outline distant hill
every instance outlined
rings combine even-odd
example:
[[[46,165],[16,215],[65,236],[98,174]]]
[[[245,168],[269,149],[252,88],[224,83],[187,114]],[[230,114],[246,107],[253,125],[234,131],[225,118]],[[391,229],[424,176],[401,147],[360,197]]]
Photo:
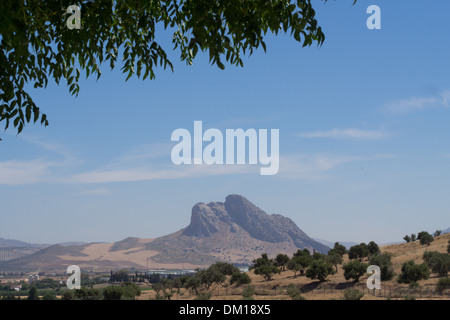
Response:
[[[450,227],[448,228],[447,229],[442,231],[442,234],[450,233]]]
[[[337,241],[330,241],[321,239],[317,239],[315,238],[316,241],[321,243],[331,248],[334,247],[335,242],[339,242],[339,244],[343,245],[348,249],[352,246],[359,244],[360,243],[355,242]]]
[[[32,247],[41,248],[51,246],[48,244],[36,244],[28,243],[23,241],[11,239],[8,239],[0,238],[0,248],[9,248],[28,247]]]
[[[57,270],[64,271],[70,264],[76,264],[85,270],[109,270],[119,268],[133,268],[142,270],[149,268],[186,268],[205,267],[217,261],[224,261],[239,264],[251,264],[254,259],[265,253],[273,257],[279,253],[285,253],[291,255],[299,249],[305,249],[325,253],[331,248],[311,238],[290,219],[278,214],[269,215],[242,196],[238,195],[228,195],[224,202],[198,203],[192,208],[190,225],[174,233],[154,239],[146,239],[130,237],[114,243],[101,243],[63,246],[55,245],[26,256],[8,261],[0,262],[0,270],[31,270]]]

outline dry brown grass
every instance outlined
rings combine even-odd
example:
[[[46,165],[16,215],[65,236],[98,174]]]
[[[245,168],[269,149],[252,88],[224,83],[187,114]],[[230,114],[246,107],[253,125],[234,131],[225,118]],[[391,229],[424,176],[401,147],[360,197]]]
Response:
[[[302,289],[307,292],[301,294],[308,300],[328,300],[333,299],[338,300],[343,298],[344,291],[347,287],[360,289],[365,291],[362,300],[377,300],[381,299],[385,300],[389,296],[393,299],[402,299],[410,293],[398,293],[394,290],[401,288],[408,291],[408,285],[400,285],[397,281],[397,276],[401,271],[401,265],[408,260],[413,260],[417,263],[423,263],[422,255],[426,250],[430,251],[447,252],[447,246],[450,238],[450,234],[446,234],[438,237],[428,246],[422,245],[418,242],[389,245],[380,247],[382,252],[389,252],[393,254],[392,260],[394,269],[396,275],[392,280],[382,282],[382,295],[369,293],[366,287],[367,276],[363,276],[357,283],[345,280],[342,265],[338,265],[338,271],[336,274],[329,276],[325,282],[321,283],[302,276],[294,277],[294,273],[290,271],[284,271],[274,276],[272,280],[268,281],[264,280],[262,276],[256,275],[251,271],[248,274],[252,280],[251,285],[255,288],[256,292],[254,298],[257,300],[285,300],[290,298],[286,293],[287,286],[291,284]],[[213,300],[235,300],[242,299],[242,291],[244,286],[240,287],[231,286],[227,288],[218,286],[214,286],[211,290]],[[450,300],[450,295],[448,292],[442,296],[434,294],[424,294],[422,290],[422,294],[417,294],[411,293],[417,300],[422,299],[443,299]],[[433,273],[429,279],[418,281],[421,288],[434,288],[438,281],[438,276]],[[195,298],[195,295],[182,288],[181,294],[173,296],[173,299],[187,300]],[[154,290],[146,291],[141,295],[140,299],[154,299],[155,295]],[[344,263],[348,261],[348,257],[344,256]]]

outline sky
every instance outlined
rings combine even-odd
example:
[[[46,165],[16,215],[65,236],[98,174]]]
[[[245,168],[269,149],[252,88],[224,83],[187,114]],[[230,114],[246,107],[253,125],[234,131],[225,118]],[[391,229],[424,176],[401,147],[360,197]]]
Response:
[[[153,238],[174,232],[188,225],[192,207],[199,202],[224,201],[228,194],[240,194],[269,214],[277,213],[289,217],[310,237],[332,241],[376,242],[381,243],[401,241],[404,235],[426,230],[432,232],[450,227],[450,141],[450,99],[449,26],[450,2],[445,0],[357,1],[340,1],[314,1],[318,19],[326,35],[324,46],[301,47],[290,35],[267,36],[267,52],[261,49],[245,59],[243,68],[227,64],[225,71],[210,65],[206,55],[199,54],[191,67],[179,61],[179,52],[172,52],[170,38],[160,38],[175,66],[174,72],[158,68],[155,80],[126,79],[118,67],[111,72],[106,64],[99,80],[94,77],[80,81],[79,97],[70,96],[67,86],[50,83],[46,89],[31,90],[34,101],[49,118],[49,127],[30,124],[18,136],[13,128],[1,133],[0,154],[0,237],[36,243],[54,243],[70,241],[113,242],[129,237]],[[170,141],[172,132],[181,127],[193,132],[194,121],[202,121],[204,129],[279,129],[280,168],[276,175],[260,175],[260,165],[173,165],[170,152],[177,142]],[[367,29],[368,5],[378,5],[381,10],[381,29]]]

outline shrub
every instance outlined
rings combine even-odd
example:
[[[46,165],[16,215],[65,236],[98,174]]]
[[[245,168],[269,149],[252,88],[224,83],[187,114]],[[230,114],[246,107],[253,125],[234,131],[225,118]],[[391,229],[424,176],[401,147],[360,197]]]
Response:
[[[418,233],[417,238],[420,242],[420,244],[424,245],[426,244],[430,244],[434,239],[432,235],[425,231],[421,231],[423,232]]]
[[[240,285],[246,284],[250,284],[251,283],[251,279],[247,273],[235,272],[237,273],[233,273],[230,279],[230,283],[231,285],[235,284],[239,286]]]
[[[393,269],[391,260],[392,254],[388,252],[385,252],[381,254],[376,254],[370,257],[369,262],[370,265],[376,265],[380,267],[381,277],[381,281],[386,281],[391,280],[394,276],[394,269]]]
[[[360,243],[360,244],[350,247],[349,251],[348,252],[349,259],[359,259],[360,261],[364,259],[365,257],[369,256],[370,252],[368,246],[364,243]]]
[[[368,266],[368,264],[360,262],[361,261],[356,260],[352,260],[347,263],[343,265],[344,272],[344,276],[346,280],[352,279],[356,282],[358,282],[360,277],[366,273]]]
[[[344,294],[343,299],[346,300],[360,300],[364,295],[364,293],[359,291],[360,290],[349,288],[348,288],[344,290]]]
[[[298,276],[297,275],[297,272],[300,272],[301,276],[303,274],[305,269],[312,263],[312,258],[309,254],[307,255],[295,255],[291,258],[287,264],[287,268],[292,271],[294,271],[294,277]]]
[[[428,251],[423,254],[423,259],[426,263],[433,273],[438,273],[440,277],[448,276],[448,272],[450,268],[450,255],[449,255],[445,253],[440,253],[436,251]]]
[[[57,298],[55,294],[56,293],[47,292],[43,295],[42,300],[57,300]]]
[[[403,238],[407,243],[411,242],[411,237],[409,235],[405,235]]]
[[[371,256],[380,253],[380,250],[378,244],[373,241],[370,241],[367,246],[367,248],[369,251],[369,256]]]
[[[254,299],[253,296],[255,294],[255,290],[253,286],[248,286],[246,287],[245,287],[242,293],[243,299],[246,300],[252,300]]]
[[[72,300],[74,299],[74,295],[72,291],[68,290],[64,291],[61,295],[61,300]]]
[[[296,287],[292,284],[291,284],[287,287],[286,292],[292,300],[306,300],[301,294],[301,292],[299,288],[294,288]]]
[[[217,262],[213,264],[208,268],[211,269],[216,270],[222,274],[227,275],[231,275],[237,272],[239,272],[239,269],[234,265],[230,263],[222,262]]]
[[[403,262],[402,269],[401,267],[402,272],[399,276],[398,281],[400,283],[407,283],[416,282],[423,279],[428,279],[430,274],[430,272],[426,264],[424,263],[418,265],[413,261],[411,260],[404,263]]]
[[[343,256],[343,255],[347,253],[347,250],[345,246],[340,244],[339,242],[335,242],[334,247],[328,251],[328,255],[339,254],[342,258]]]
[[[313,279],[317,279],[321,282],[325,281],[327,276],[335,273],[334,270],[333,266],[331,263],[327,262],[322,259],[323,260],[314,260],[311,264],[306,271],[306,277]]]
[[[105,300],[132,300],[141,294],[141,290],[137,285],[133,283],[126,282],[119,285],[111,285],[103,289],[103,295]],[[96,290],[95,288],[90,290]],[[79,289],[76,293],[78,294]]]
[[[450,278],[448,277],[443,277],[445,278],[440,278],[437,285],[437,289],[441,294],[444,290],[449,289],[450,289]]]
[[[325,258],[325,260],[334,265],[336,270],[337,273],[338,271],[338,264],[342,264],[343,260],[343,259],[339,254],[335,253],[331,254],[328,254]]]
[[[286,254],[281,254],[281,253],[277,255],[275,259],[275,263],[277,267],[281,267],[281,270],[284,271],[286,267],[286,266],[290,259]]]
[[[38,295],[36,286],[32,286],[29,291],[28,294],[28,300],[39,300],[39,296]]]
[[[269,259],[266,253],[264,253],[261,257],[254,260],[254,265],[252,265],[249,269],[254,271],[255,274],[263,276],[265,280],[269,281],[271,280],[273,275],[282,272],[277,267],[273,259]]]

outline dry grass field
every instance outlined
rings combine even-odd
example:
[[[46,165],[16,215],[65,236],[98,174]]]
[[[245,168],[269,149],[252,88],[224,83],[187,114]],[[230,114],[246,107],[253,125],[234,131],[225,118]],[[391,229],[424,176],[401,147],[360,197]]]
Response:
[[[443,299],[450,300],[450,293],[447,289],[442,295],[434,291],[439,278],[436,274],[431,274],[430,279],[418,281],[420,287],[414,291],[410,289],[408,285],[397,283],[397,275],[401,273],[401,264],[409,260],[413,260],[417,263],[423,263],[422,256],[425,251],[431,251],[446,252],[450,234],[438,236],[429,246],[422,245],[418,242],[389,245],[380,247],[382,252],[389,252],[393,254],[392,259],[395,275],[393,280],[381,282],[381,290],[369,291],[366,286],[367,276],[363,276],[357,283],[345,280],[342,265],[338,265],[338,272],[328,277],[326,282],[321,283],[302,276],[294,277],[294,273],[290,271],[284,271],[276,275],[269,281],[264,280],[262,276],[256,275],[251,271],[247,272],[252,280],[251,284],[255,289],[254,300],[268,300],[290,299],[286,292],[287,285],[292,284],[303,291],[302,296],[309,300],[319,300],[342,299],[346,288],[355,288],[365,293],[361,300],[396,299],[405,299],[406,296],[413,297],[417,300],[424,299]],[[211,299],[218,300],[233,300],[242,299],[243,286],[239,287],[232,286],[226,287],[216,286],[209,290],[212,294]],[[179,294],[175,293],[172,299],[187,300],[196,298],[194,294],[182,288]],[[146,289],[138,299],[155,299],[155,291]],[[344,255],[344,263],[349,260]]]

